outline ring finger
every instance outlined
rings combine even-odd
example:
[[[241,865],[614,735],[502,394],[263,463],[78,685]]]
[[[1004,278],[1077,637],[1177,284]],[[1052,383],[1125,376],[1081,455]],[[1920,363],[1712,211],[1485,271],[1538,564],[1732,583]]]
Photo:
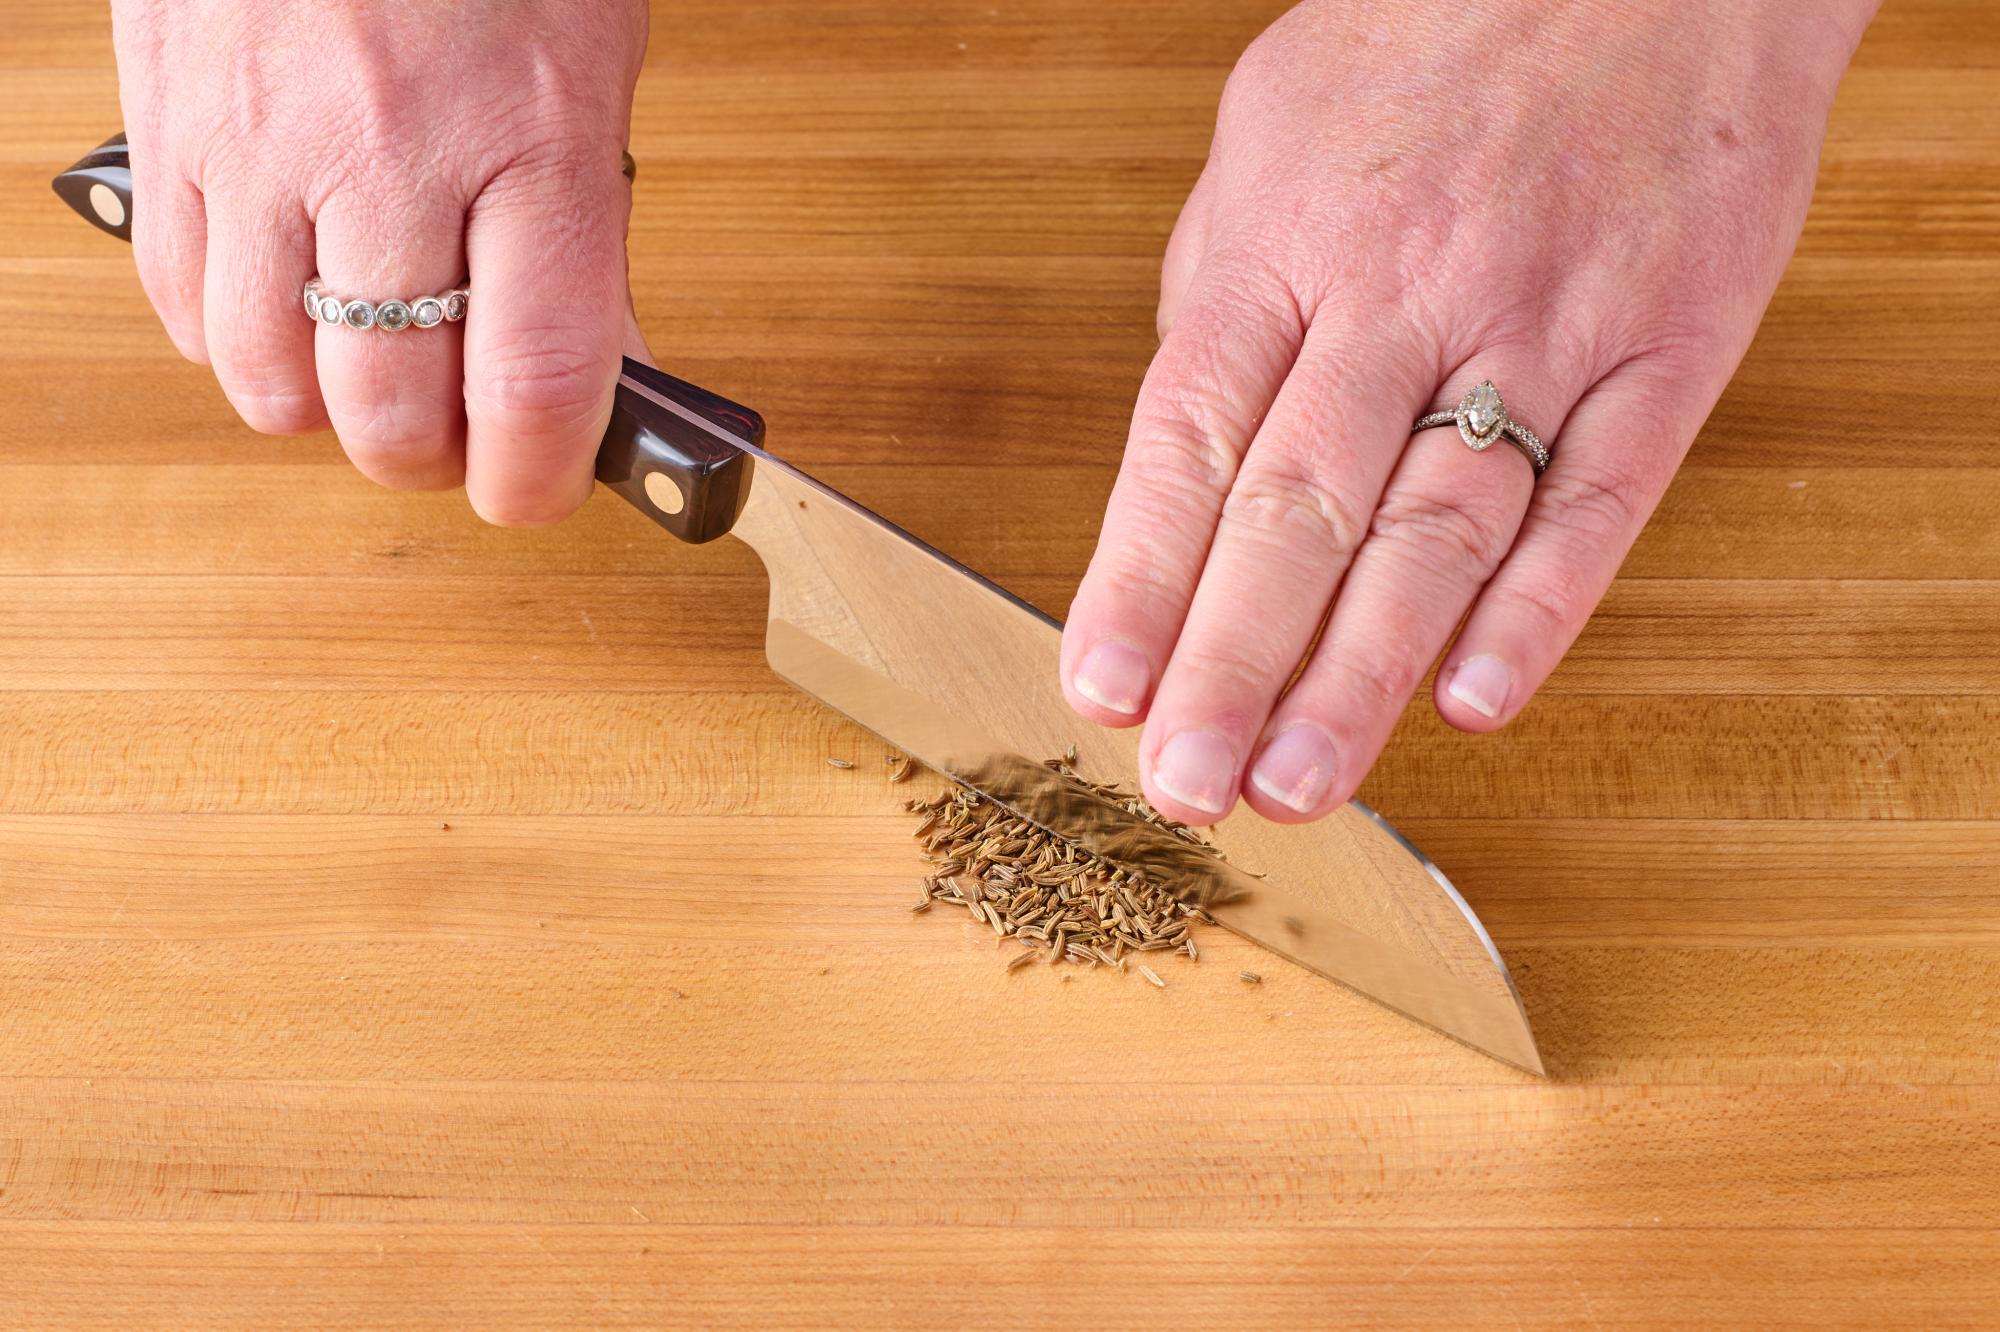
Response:
[[[1379,754],[1404,707],[1484,583],[1499,565],[1526,511],[1535,479],[1531,463],[1513,445],[1497,441],[1480,453],[1467,447],[1452,424],[1414,434],[1394,472],[1347,574],[1319,643],[1302,673],[1267,719],[1244,789],[1245,800],[1267,817],[1286,822],[1318,817],[1350,797]],[[1474,383],[1489,378],[1500,387],[1508,414],[1550,440],[1582,387],[1550,372],[1534,354],[1483,354],[1472,359],[1433,400],[1441,411],[1454,407]]]
[[[361,329],[322,321],[316,337],[319,380],[330,420],[355,467],[378,483],[402,489],[442,489],[460,485],[464,476],[463,325],[454,321],[393,331],[381,325]],[[391,200],[344,193],[329,200],[317,219],[320,289],[342,302],[360,299],[378,307],[393,298],[411,304],[419,297],[442,293],[457,284],[465,272],[463,200],[438,186],[413,185]]]

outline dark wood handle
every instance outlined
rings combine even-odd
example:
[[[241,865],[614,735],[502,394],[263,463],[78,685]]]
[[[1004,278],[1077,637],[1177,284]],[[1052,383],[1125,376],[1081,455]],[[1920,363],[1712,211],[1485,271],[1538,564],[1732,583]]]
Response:
[[[85,219],[114,236],[127,241],[131,240],[132,188],[126,136],[121,131],[56,177],[52,183],[57,194]]]
[[[674,535],[693,544],[710,541],[729,532],[749,495],[754,451],[761,447],[765,424],[755,411],[633,359],[623,358],[611,419],[597,457],[596,478]],[[83,217],[110,234],[129,242],[134,205],[127,140],[120,132],[53,179],[54,192]]]

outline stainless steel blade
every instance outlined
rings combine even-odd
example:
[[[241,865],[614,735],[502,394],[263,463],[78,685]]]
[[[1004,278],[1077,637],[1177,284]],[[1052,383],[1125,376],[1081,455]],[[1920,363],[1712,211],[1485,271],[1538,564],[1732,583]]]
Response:
[[[1190,845],[1049,769],[1041,760],[1076,749],[1076,770],[1088,780],[1136,788],[1138,732],[1091,727],[1070,710],[1058,684],[1059,623],[789,464],[757,450],[750,496],[733,531],[762,557],[772,584],[766,653],[777,673],[920,760],[1055,833],[1204,905],[1220,924],[1285,957],[1513,1065],[1540,1074],[1542,1065],[1524,1009],[1503,961],[1472,911],[1442,873],[1375,813],[1355,803],[1314,824],[1281,826],[1242,809],[1211,830],[1224,859]]]

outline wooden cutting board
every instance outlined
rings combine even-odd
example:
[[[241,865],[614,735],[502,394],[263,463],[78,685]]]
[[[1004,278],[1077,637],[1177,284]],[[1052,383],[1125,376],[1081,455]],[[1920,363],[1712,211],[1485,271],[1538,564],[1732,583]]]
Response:
[[[0,1326],[1008,1325],[1979,1323],[2000,1307],[2000,480],[1992,383],[2000,337],[2000,19],[1985,0],[1891,3],[1841,94],[1807,236],[1754,349],[1599,616],[1538,703],[1506,734],[1475,740],[1414,709],[1364,793],[1455,876],[1512,963],[1555,1077],[1535,1082],[1218,935],[1160,991],[1133,977],[1001,969],[989,932],[907,911],[918,869],[879,744],[774,681],[760,661],[762,574],[741,548],[684,549],[606,496],[553,532],[484,529],[455,495],[397,496],[361,481],[330,440],[255,437],[157,329],[124,248],[65,215],[44,182],[121,123],[98,6],[12,0],[0,34],[0,1144]],[[1223,75],[1275,1],[694,4],[662,7],[634,130],[636,299],[663,365],[763,409],[775,448],[1058,613],[1085,563],[1151,338],[1159,249],[1202,156]]]

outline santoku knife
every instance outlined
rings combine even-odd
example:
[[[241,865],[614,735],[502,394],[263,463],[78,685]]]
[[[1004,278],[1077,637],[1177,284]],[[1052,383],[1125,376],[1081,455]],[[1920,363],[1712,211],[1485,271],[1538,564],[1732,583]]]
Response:
[[[1089,851],[1202,905],[1222,926],[1510,1064],[1541,1074],[1541,1059],[1507,968],[1477,918],[1444,875],[1385,821],[1357,801],[1312,825],[1281,825],[1242,810],[1210,830],[1219,857],[1125,811],[1040,762],[1075,747],[1075,771],[1090,781],[1136,787],[1138,731],[1098,729],[1074,715],[1058,686],[1059,622],[763,449],[763,420],[746,408],[629,358],[623,362],[610,426],[597,461],[597,479],[670,533],[693,544],[731,535],[754,548],[770,575],[767,656],[775,672],[919,760]],[[100,228],[129,241],[133,204],[127,145],[119,134],[55,179],[57,194]]]

